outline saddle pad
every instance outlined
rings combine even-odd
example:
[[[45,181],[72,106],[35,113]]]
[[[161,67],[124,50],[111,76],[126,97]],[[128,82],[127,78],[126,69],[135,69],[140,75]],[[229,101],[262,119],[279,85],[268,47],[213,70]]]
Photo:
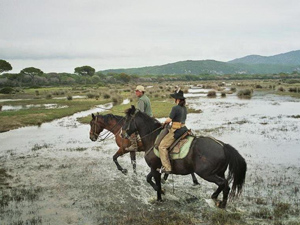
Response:
[[[180,145],[181,141],[186,141],[186,143],[182,145],[179,152],[177,153],[171,151],[169,155],[170,155],[170,159],[174,160],[178,159],[182,159],[186,157],[189,151],[191,144],[194,139],[194,137],[192,136],[187,136],[187,138],[180,141],[174,148],[175,150],[177,145]],[[154,150],[153,150],[156,156],[160,158],[159,151],[158,149],[154,148]]]

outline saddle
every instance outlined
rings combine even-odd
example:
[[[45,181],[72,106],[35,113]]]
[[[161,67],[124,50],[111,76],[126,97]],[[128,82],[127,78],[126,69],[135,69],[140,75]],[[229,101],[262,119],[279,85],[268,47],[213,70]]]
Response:
[[[189,151],[191,144],[195,137],[193,136],[191,131],[190,130],[186,130],[179,138],[177,138],[174,142],[168,149],[170,157],[170,159],[174,160],[177,159],[181,159],[186,157]],[[154,147],[154,152],[156,156],[160,158],[158,147],[163,138],[167,135],[169,131],[168,130],[166,127],[164,130],[162,130],[155,142]]]

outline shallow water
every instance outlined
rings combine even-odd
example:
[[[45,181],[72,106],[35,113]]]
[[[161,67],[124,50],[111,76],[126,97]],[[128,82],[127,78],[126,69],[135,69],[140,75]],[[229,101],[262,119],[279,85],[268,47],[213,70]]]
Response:
[[[30,104],[26,105],[3,105],[1,110],[4,111],[18,111],[23,109],[36,108],[55,109],[54,108],[58,109],[65,108],[69,107],[66,105],[50,104]]]
[[[209,134],[223,141],[231,144],[237,148],[241,153],[250,154],[257,157],[257,160],[267,160],[271,163],[279,163],[296,165],[300,165],[300,153],[299,149],[300,143],[300,119],[290,117],[300,114],[300,101],[290,97],[284,97],[270,94],[264,95],[255,95],[249,100],[237,98],[234,94],[225,98],[200,98],[189,100],[190,106],[194,108],[203,110],[203,113],[199,115],[191,114],[188,118],[187,125],[197,133]]]
[[[146,182],[145,177],[149,171],[141,152],[137,156],[137,176],[132,171],[129,155],[119,158],[120,164],[129,170],[127,177],[118,171],[111,158],[118,148],[112,138],[103,142],[93,142],[89,140],[89,126],[78,123],[76,118],[100,111],[113,106],[109,104],[67,117],[43,124],[39,127],[34,126],[22,128],[0,134],[0,161],[1,165],[0,180],[1,193],[8,198],[0,208],[0,218],[3,224],[34,224],[138,224],[150,217],[149,223],[162,220],[157,216],[165,211],[167,216],[175,214],[183,217],[192,217],[194,221],[202,221],[194,224],[203,224],[203,216],[204,212],[215,213],[208,200],[216,186],[199,178],[200,187],[193,187],[191,176],[172,176],[164,186],[166,190],[165,201],[158,205],[155,201],[156,194]],[[297,99],[259,92],[255,92],[251,100],[240,99],[234,94],[225,97],[209,98],[192,93],[192,97],[186,98],[189,106],[204,111],[200,114],[188,114],[187,125],[196,135],[210,135],[234,146],[247,161],[248,169],[243,195],[233,202],[229,202],[227,212],[238,212],[245,219],[238,224],[270,224],[270,219],[264,219],[255,214],[259,210],[268,210],[272,214],[276,204],[282,202],[290,205],[289,214],[282,221],[299,220],[299,208],[300,164],[299,138],[300,120],[290,116],[299,115],[300,103]]]

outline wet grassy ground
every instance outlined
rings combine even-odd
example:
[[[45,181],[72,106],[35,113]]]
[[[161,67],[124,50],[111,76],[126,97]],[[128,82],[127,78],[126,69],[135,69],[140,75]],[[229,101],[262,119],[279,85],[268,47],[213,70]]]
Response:
[[[221,210],[210,206],[209,197],[214,190],[216,186],[200,179],[201,186],[192,187],[192,181],[190,177],[173,176],[164,186],[166,192],[163,203],[156,203],[155,198],[155,193],[144,180],[147,170],[140,154],[138,158],[138,175],[130,173],[126,176],[117,171],[111,160],[110,151],[103,149],[112,145],[110,144],[101,147],[94,148],[90,150],[70,149],[59,152],[52,149],[44,148],[34,150],[29,154],[21,156],[11,155],[1,158],[1,162],[4,166],[0,172],[1,196],[0,200],[1,224],[271,224],[299,224],[299,215],[300,211],[299,200],[299,168],[276,165],[257,165],[253,159],[247,157],[248,165],[248,174],[243,194],[240,198],[230,202],[226,210]],[[124,156],[123,163],[127,168],[130,167],[129,161]]]
[[[39,128],[25,128],[1,134],[0,159],[0,224],[249,224],[300,225],[300,206],[299,129],[299,121],[297,109],[298,100],[281,98],[254,92],[254,97],[249,100],[239,100],[234,96],[228,96],[224,99],[194,98],[187,103],[197,109],[202,109],[204,113],[188,115],[188,125],[197,134],[211,135],[233,145],[245,158],[248,164],[246,181],[242,195],[237,199],[229,202],[226,210],[217,209],[211,204],[210,197],[217,187],[199,178],[200,186],[193,186],[191,176],[172,176],[164,186],[166,194],[162,203],[155,202],[156,194],[146,182],[145,177],[149,171],[142,154],[138,154],[137,161],[138,175],[132,173],[129,156],[120,157],[119,162],[130,171],[127,177],[117,170],[112,160],[116,147],[113,140],[93,143],[88,139],[89,125],[78,125],[72,117],[43,125]]]

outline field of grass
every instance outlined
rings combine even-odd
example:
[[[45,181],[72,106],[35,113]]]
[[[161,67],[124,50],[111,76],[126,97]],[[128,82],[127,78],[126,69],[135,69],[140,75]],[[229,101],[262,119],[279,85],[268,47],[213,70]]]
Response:
[[[103,112],[103,114],[112,113],[118,115],[124,115],[124,111],[132,105],[136,105],[137,98],[134,93],[135,84],[118,85],[109,85],[106,87],[52,87],[32,89],[18,89],[14,94],[0,95],[0,99],[24,99],[19,101],[0,102],[0,108],[4,105],[10,105],[12,106],[34,104],[32,105],[42,104],[57,104],[59,108],[45,109],[45,107],[23,108],[17,111],[0,111],[0,132],[2,132],[21,127],[31,125],[39,125],[45,122],[71,115],[77,112],[87,110],[94,106],[108,102],[113,102],[114,106],[111,110]],[[169,95],[173,92],[175,85],[179,85],[184,92],[187,92],[189,86],[202,84],[203,87],[220,91],[224,89],[224,82],[218,81],[206,81],[198,82],[175,82],[171,84],[166,83],[160,84],[144,84],[144,86],[152,86],[146,89],[146,95],[150,98],[154,116],[158,118],[168,116],[171,109],[174,104]],[[283,82],[279,80],[252,80],[250,81],[226,81],[226,83],[231,83],[231,87],[242,91],[247,89],[251,91],[256,90],[262,90],[281,95],[286,95],[300,98],[300,81],[296,80],[295,81]],[[85,123],[89,123],[90,116],[84,118],[80,118],[79,121]],[[130,104],[120,104],[124,99],[130,99]],[[75,99],[71,96],[85,96],[87,99]],[[55,97],[62,97],[71,98],[71,100],[61,99],[55,99]],[[200,113],[191,109],[189,109],[189,113]]]
[[[22,110],[14,111],[4,111],[0,113],[0,132],[2,132],[13,129],[25,126],[32,125],[41,125],[42,123],[51,121],[55,119],[61,118],[67,116],[69,116],[77,112],[87,110],[93,107],[93,106],[105,103],[106,101],[101,101],[93,99],[85,99],[83,100],[79,99],[70,101],[64,100],[42,99],[44,100],[32,100],[26,101],[26,104],[56,104],[59,106],[63,106],[63,108],[59,108],[47,109],[43,107],[35,107]],[[11,105],[25,104],[23,100],[22,102],[16,101],[18,102],[14,102],[8,103]]]

